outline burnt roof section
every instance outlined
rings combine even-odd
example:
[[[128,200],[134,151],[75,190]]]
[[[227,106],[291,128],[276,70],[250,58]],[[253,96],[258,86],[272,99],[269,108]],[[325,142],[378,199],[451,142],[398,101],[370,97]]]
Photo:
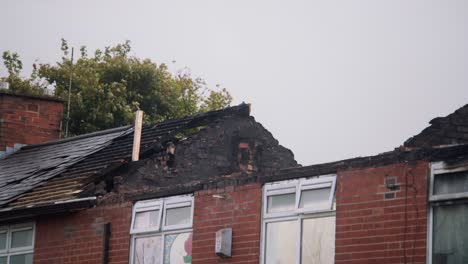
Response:
[[[134,201],[157,198],[168,196],[192,193],[196,191],[240,185],[251,183],[258,183],[263,184],[269,182],[314,177],[330,174],[335,174],[341,171],[377,167],[400,163],[424,161],[430,162],[443,161],[449,164],[465,163],[468,159],[468,144],[438,148],[422,148],[404,151],[397,149],[396,150],[372,156],[360,157],[332,162],[307,166],[301,166],[282,169],[268,174],[247,174],[243,172],[234,173],[229,175],[217,176],[201,181],[196,180],[179,184],[168,186],[162,186],[152,191],[126,195],[126,199]]]
[[[429,122],[431,125],[423,130],[423,131],[407,140],[404,144],[405,147],[412,148],[426,147],[447,145],[464,144],[468,143],[468,104],[445,117],[438,117],[433,119]]]
[[[81,198],[80,194],[86,186],[97,178],[113,170],[131,159],[133,140],[133,128],[128,129],[114,129],[112,134],[119,132],[120,136],[115,137],[104,147],[86,156],[78,162],[71,164],[54,177],[50,177],[30,188],[21,181],[16,183],[13,189],[22,194],[9,203],[8,207],[22,208],[45,203]],[[171,140],[178,134],[188,129],[200,127],[230,116],[250,116],[250,105],[244,104],[223,109],[180,118],[150,125],[145,125],[142,130],[140,154],[142,158],[163,148],[165,143]],[[79,136],[77,141],[67,139],[28,147],[10,156],[14,157],[30,150],[37,154],[39,150],[46,149],[53,152],[68,153],[63,146],[76,146],[77,142],[88,141],[106,134],[105,131]],[[38,155],[30,154],[30,159],[37,159],[42,164],[46,159]],[[21,160],[16,162],[9,162],[10,166],[17,167],[29,161]],[[18,168],[13,170],[15,174],[22,170]],[[34,178],[41,176],[33,173]],[[2,170],[2,163],[0,163],[0,170]],[[12,159],[10,157],[4,161]]]

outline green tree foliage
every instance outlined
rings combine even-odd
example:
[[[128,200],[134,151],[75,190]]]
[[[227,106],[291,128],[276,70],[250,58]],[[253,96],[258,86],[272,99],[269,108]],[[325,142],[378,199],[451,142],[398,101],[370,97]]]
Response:
[[[10,51],[6,51],[1,55],[8,72],[8,76],[0,79],[9,83],[12,91],[20,93],[38,95],[44,94],[45,90],[41,85],[34,81],[35,77],[35,71],[31,76],[31,78],[27,79],[21,78],[20,74],[23,67],[22,61],[20,60],[19,56],[16,52],[12,53]]]
[[[140,109],[145,112],[144,118],[146,123],[151,123],[209,110],[219,109],[228,106],[233,99],[226,89],[218,91],[209,89],[206,83],[201,78],[193,78],[188,71],[181,71],[176,74],[171,74],[165,64],[157,64],[148,59],[142,59],[129,55],[131,50],[130,41],[111,47],[107,47],[103,50],[96,50],[92,56],[88,56],[86,47],[81,47],[79,57],[73,64],[73,77],[71,93],[71,107],[69,125],[71,134],[76,135],[124,125],[132,124],[135,110]],[[37,94],[45,91],[46,84],[53,84],[55,88],[55,95],[64,99],[68,99],[68,89],[71,63],[70,56],[70,49],[68,43],[62,39],[61,49],[63,54],[62,60],[53,65],[49,64],[34,65],[32,77],[25,80],[18,77],[22,66],[17,54],[7,52],[3,59],[9,73],[8,82],[13,77],[30,85],[25,88],[11,81],[11,89],[16,91],[29,92]]]

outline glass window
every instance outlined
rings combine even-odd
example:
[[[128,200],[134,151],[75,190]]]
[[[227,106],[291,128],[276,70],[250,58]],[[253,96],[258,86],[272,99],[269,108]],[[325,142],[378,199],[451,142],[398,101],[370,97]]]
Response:
[[[286,221],[282,222],[274,222],[266,224],[266,238],[265,259],[265,263],[285,264],[296,263],[297,261],[297,247],[298,228],[297,221]]]
[[[433,247],[432,254],[434,264],[441,263],[445,264],[468,263],[468,232],[462,232],[468,225],[468,203],[456,204],[440,206],[433,206]]]
[[[318,189],[304,190],[301,193],[299,208],[313,208],[320,209],[329,207],[330,203],[330,200],[329,202],[330,196],[331,188],[322,188]]]
[[[16,255],[10,256],[10,264],[32,264],[33,262],[33,255],[31,252],[30,254],[26,254]]]
[[[190,223],[191,215],[191,206],[187,206],[189,207],[185,207],[171,208],[166,210],[166,218],[165,225],[175,225],[188,224]]]
[[[154,211],[150,211],[136,212],[135,216],[134,225],[134,229],[141,229],[156,228],[158,227],[159,217],[159,210],[152,210]]]
[[[135,239],[134,254],[134,264],[159,264],[160,262],[159,252],[161,251],[161,236],[155,236],[153,237],[140,237]]]
[[[450,173],[440,174],[436,174],[434,177],[435,180],[434,183],[433,195],[449,194],[460,193],[468,192],[468,171],[463,172]]]
[[[291,193],[289,194],[285,194],[268,196],[268,203],[267,207],[268,209],[268,213],[272,213],[288,211],[294,210],[295,206],[295,193]]]
[[[7,233],[6,232],[2,232],[1,234],[0,232],[0,250],[2,250],[6,249],[6,248]]]
[[[335,217],[321,217],[317,218],[303,219],[302,230],[302,239],[301,243],[302,259],[301,263],[304,264],[327,263],[334,263],[335,241]]]
[[[429,199],[430,203],[430,212],[432,236],[429,241],[431,244],[427,246],[431,251],[429,262],[433,264],[443,264],[468,263],[468,233],[464,231],[468,225],[468,202],[466,198],[468,198],[468,171],[460,171],[465,168],[456,168],[443,162],[431,163],[431,191]]]
[[[30,223],[23,224],[18,224],[0,227],[0,264],[33,264],[33,254],[34,232],[34,224]]]
[[[130,258],[132,264],[187,264],[191,263],[192,247],[192,219],[193,197],[192,195],[171,197],[141,202],[137,202],[134,207],[133,224],[133,228],[130,230],[132,234],[132,255]],[[159,224],[164,216],[163,226]],[[158,210],[148,210],[148,208],[154,209],[156,205]]]
[[[32,239],[33,233],[32,229],[28,230],[14,231],[12,233],[11,245],[11,248],[15,248],[31,246],[32,244]]]
[[[298,263],[307,264],[325,263],[329,264],[334,263],[335,243],[335,210],[332,205],[334,198],[336,176],[332,175],[310,179],[301,179],[290,181],[278,182],[266,184],[264,188],[264,203],[263,226],[264,230],[262,264],[294,264]]]

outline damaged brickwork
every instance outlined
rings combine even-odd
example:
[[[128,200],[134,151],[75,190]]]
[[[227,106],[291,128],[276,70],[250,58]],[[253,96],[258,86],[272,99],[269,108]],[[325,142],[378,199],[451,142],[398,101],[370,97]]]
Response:
[[[96,184],[94,190],[95,194],[105,196],[107,192],[112,193],[112,200],[117,195],[155,191],[159,188],[181,184],[202,182],[213,177],[242,173],[247,175],[268,174],[281,168],[288,167],[297,167],[292,151],[281,146],[275,138],[259,123],[252,117],[235,117],[227,119],[222,119],[191,134],[181,135],[170,139],[162,145],[160,151],[139,161],[126,164],[114,172],[106,179]]]
[[[108,145],[88,156],[45,184],[28,190],[17,200],[8,204],[12,209],[0,210],[0,219],[8,225],[21,220],[35,222],[34,263],[129,263],[132,246],[130,228],[134,202],[186,194],[193,195],[193,222],[188,228],[193,232],[192,263],[259,263],[266,245],[262,240],[262,210],[269,202],[262,197],[264,184],[278,181],[336,175],[335,248],[335,263],[426,263],[429,259],[427,252],[431,247],[429,236],[431,203],[428,196],[430,185],[432,163],[443,161],[447,169],[467,166],[468,145],[425,147],[403,147],[374,156],[362,157],[303,167],[298,166],[291,151],[279,145],[270,133],[250,115],[249,107],[244,104],[236,107],[145,126],[142,133],[140,160],[135,162],[129,160],[133,139],[132,128],[127,127],[57,143],[46,144],[41,147],[26,147],[12,157],[33,151],[40,161],[52,152],[58,159],[63,159],[58,153],[70,151],[66,144],[71,144],[77,149],[102,137],[110,137]],[[216,233],[221,228],[232,228],[232,257],[220,257],[214,252]],[[461,120],[453,117],[450,122],[455,125]],[[161,229],[152,233],[157,236],[161,235]],[[47,146],[55,150],[42,152]],[[28,167],[28,162],[17,162]],[[17,165],[11,162],[9,168]],[[113,137],[109,133],[119,133]]]
[[[291,151],[281,146],[271,133],[252,117],[247,116],[230,116],[174,135],[143,154],[140,161],[118,164],[117,168],[91,182],[81,194],[83,197],[97,195],[99,204],[94,208],[59,216],[42,217],[37,220],[38,237],[34,263],[96,263],[103,258],[103,229],[105,224],[110,223],[111,229],[109,249],[109,263],[128,263],[130,251],[130,230],[132,203],[138,200],[189,193],[193,193],[195,206],[193,232],[193,263],[257,263],[259,259],[260,235],[261,184],[256,182],[259,174],[268,174],[285,167],[298,167]],[[219,257],[213,253],[214,231],[222,227],[233,227],[233,257],[219,262]],[[51,255],[50,250],[55,247],[60,250],[60,254]],[[214,193],[226,198],[221,200],[212,197]],[[44,234],[52,229],[57,230],[55,234]]]

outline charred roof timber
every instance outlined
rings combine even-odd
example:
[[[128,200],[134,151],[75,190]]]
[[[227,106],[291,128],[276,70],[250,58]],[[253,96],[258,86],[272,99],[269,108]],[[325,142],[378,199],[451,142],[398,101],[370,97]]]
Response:
[[[100,182],[105,181],[103,189],[104,194],[121,183],[121,171],[131,171],[132,167],[129,162],[131,158],[134,131],[132,127],[122,127],[42,144],[28,146],[16,153],[0,161],[0,206],[6,208],[13,208],[17,209],[48,204],[58,200],[63,201],[94,196],[98,193],[96,189]],[[222,171],[231,166],[230,159],[217,154],[223,149],[215,150],[214,145],[231,144],[224,142],[232,135],[226,136],[222,139],[218,137],[215,141],[207,144],[206,139],[209,133],[233,133],[240,134],[245,133],[258,136],[263,135],[263,141],[270,141],[275,143],[271,146],[278,149],[286,155],[282,164],[280,160],[273,160],[277,164],[266,164],[271,167],[292,166],[296,164],[293,158],[292,152],[279,146],[272,135],[250,117],[250,107],[246,103],[236,106],[191,116],[184,117],[142,127],[140,158],[145,160],[138,161],[137,167],[146,162],[150,161],[159,155],[169,155],[166,166],[173,167],[175,163],[174,156],[192,155],[194,150],[186,146],[194,143],[201,151],[197,155],[203,158],[209,144],[216,155],[215,161],[217,168]],[[177,181],[193,180],[183,178],[188,163],[181,164],[182,168],[178,171],[171,169],[167,175],[182,175]],[[225,131],[223,126],[227,126],[230,132]],[[42,169],[45,164],[48,170]],[[140,171],[145,168],[138,167]],[[181,139],[180,134],[185,134]],[[21,168],[16,164],[22,164]]]

